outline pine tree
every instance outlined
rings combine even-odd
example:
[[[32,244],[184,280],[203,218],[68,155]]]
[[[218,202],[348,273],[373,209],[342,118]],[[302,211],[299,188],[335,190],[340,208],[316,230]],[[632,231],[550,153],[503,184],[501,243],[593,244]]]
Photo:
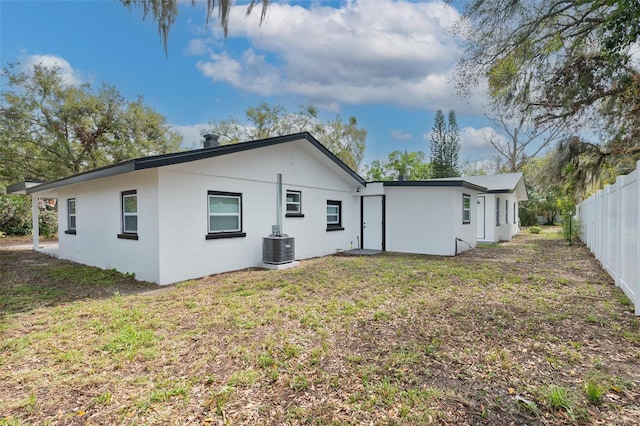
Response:
[[[431,136],[431,147],[430,147],[433,177],[436,178],[445,177],[445,156],[444,152],[446,143],[446,126],[444,117],[442,110],[438,109],[435,116]]]
[[[460,175],[459,166],[460,134],[454,109],[450,110],[448,116],[448,123],[445,123],[444,113],[439,109],[436,113],[431,135],[431,145],[430,149],[433,174],[433,178],[439,178],[456,177]]]
[[[448,142],[447,146],[448,150],[448,171],[448,177],[455,177],[460,176],[459,158],[460,144],[460,138],[459,129],[455,112],[454,110],[450,110],[448,116]]]

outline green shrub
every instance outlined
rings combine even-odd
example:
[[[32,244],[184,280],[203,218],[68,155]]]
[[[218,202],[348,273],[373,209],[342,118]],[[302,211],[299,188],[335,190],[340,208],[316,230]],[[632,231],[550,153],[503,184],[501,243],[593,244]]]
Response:
[[[0,231],[8,235],[27,235],[31,233],[32,226],[31,211],[31,201],[29,197],[14,195],[0,195]]]
[[[58,219],[58,215],[56,210],[48,209],[39,209],[39,235],[49,238],[55,236],[57,233]]]
[[[31,199],[29,197],[17,195],[0,195],[0,234],[9,235],[31,235],[32,229]],[[41,207],[39,211],[39,231],[42,236],[47,237],[51,237],[57,234],[57,211],[49,207]]]
[[[541,228],[538,226],[533,226],[529,228],[529,232],[532,234],[540,234],[541,232]]]
[[[579,221],[569,215],[563,215],[562,226],[562,234],[564,239],[568,241],[575,241],[579,240],[580,235],[581,225]]]
[[[531,208],[523,205],[523,206],[519,208],[518,213],[521,226],[532,226],[537,224],[538,222],[535,209]]]

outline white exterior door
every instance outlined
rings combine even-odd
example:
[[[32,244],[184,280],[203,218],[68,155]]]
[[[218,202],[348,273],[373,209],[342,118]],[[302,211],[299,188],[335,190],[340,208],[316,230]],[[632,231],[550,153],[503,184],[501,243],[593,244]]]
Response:
[[[477,240],[484,240],[486,237],[485,230],[486,226],[485,213],[486,215],[485,204],[485,196],[478,196],[477,199]]]
[[[364,249],[383,250],[383,223],[384,219],[383,208],[383,196],[369,196],[362,198],[362,207],[363,211],[362,218],[362,248]]]

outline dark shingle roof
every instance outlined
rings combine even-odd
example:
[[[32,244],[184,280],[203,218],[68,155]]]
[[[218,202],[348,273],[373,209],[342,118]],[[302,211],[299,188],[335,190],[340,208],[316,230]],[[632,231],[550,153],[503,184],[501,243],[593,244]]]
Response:
[[[306,140],[361,185],[365,185],[366,181],[331,152],[308,132],[294,134],[269,138],[253,141],[174,153],[139,158],[74,175],[55,181],[25,188],[27,194],[44,191],[68,185],[106,177],[113,176],[135,171],[205,159],[274,145],[301,140]],[[7,188],[17,187],[18,183]]]

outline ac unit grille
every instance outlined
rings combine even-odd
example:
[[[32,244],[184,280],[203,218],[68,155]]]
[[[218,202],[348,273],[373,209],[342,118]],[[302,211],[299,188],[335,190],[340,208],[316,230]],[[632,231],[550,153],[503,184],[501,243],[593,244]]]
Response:
[[[263,262],[271,264],[282,264],[292,262],[295,260],[295,249],[294,238],[285,235],[283,236],[269,236],[263,238]]]

